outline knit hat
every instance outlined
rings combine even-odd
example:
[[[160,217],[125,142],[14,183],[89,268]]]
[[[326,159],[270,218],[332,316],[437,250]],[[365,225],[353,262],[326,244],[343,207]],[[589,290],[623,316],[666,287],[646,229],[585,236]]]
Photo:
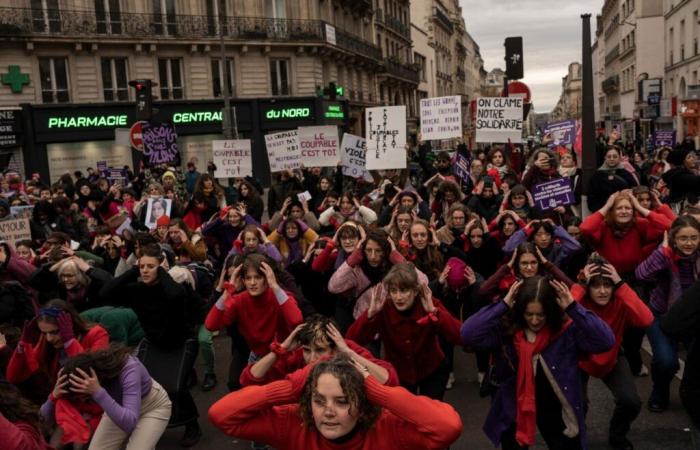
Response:
[[[668,154],[666,161],[670,164],[674,166],[679,167],[683,165],[685,159],[690,152],[690,150],[684,148],[680,148],[672,151]]]
[[[167,215],[163,215],[157,219],[156,224],[157,227],[166,227],[170,225],[170,219]]]
[[[447,265],[450,269],[447,278],[448,287],[452,290],[457,290],[461,289],[466,286],[467,281],[464,275],[464,271],[466,266],[466,263],[460,259],[453,257],[447,261]]]
[[[165,171],[167,172],[164,172],[161,178],[161,180],[163,180],[167,177],[170,177],[174,179],[175,180],[177,179],[174,173],[175,172],[169,171]]]

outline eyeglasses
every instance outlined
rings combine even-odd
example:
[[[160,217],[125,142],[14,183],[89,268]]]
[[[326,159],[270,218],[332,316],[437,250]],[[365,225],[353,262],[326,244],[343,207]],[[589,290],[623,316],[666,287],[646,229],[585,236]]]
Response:
[[[675,239],[677,242],[684,243],[696,243],[700,240],[700,236],[676,236]]]

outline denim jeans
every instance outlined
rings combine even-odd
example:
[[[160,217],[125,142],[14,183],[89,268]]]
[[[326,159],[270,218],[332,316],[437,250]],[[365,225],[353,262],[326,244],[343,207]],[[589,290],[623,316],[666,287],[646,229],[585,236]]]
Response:
[[[647,335],[652,348],[653,356],[652,354],[651,374],[653,385],[650,401],[659,402],[663,404],[668,404],[670,395],[670,385],[676,373],[679,369],[678,356],[678,342],[665,334],[661,329],[659,325],[659,318],[655,317],[654,321],[651,326],[647,329]]]

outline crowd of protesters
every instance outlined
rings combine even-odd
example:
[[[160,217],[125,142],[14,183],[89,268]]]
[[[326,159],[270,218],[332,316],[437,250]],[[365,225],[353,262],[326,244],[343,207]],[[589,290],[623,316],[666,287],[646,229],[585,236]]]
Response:
[[[645,407],[658,414],[670,407],[671,383],[679,368],[679,346],[689,346],[680,397],[694,427],[700,426],[700,358],[692,345],[699,329],[700,174],[694,150],[687,145],[630,153],[613,138],[597,145],[599,167],[585,187],[577,153],[565,146],[499,146],[471,151],[461,144],[453,154],[419,148],[409,169],[372,172],[372,179],[343,177],[341,168],[309,168],[275,173],[267,191],[256,178],[218,180],[189,161],[184,171],[176,167],[151,167],[116,181],[89,167],[49,183],[37,174],[25,180],[18,172],[7,170],[0,183],[0,220],[29,219],[30,238],[0,244],[0,442],[12,449],[153,449],[167,427],[184,427],[181,444],[189,448],[201,440],[200,415],[190,389],[212,390],[217,384],[213,338],[218,332],[230,339],[230,363],[226,385],[230,393],[212,405],[207,417],[226,434],[252,442],[253,448],[300,449],[402,448],[443,450],[459,439],[463,422],[453,407],[441,400],[455,382],[454,352],[463,348],[475,355],[480,395],[493,399],[483,431],[493,444],[504,449],[528,449],[539,432],[549,449],[587,449],[588,379],[602,379],[616,404],[609,425],[609,444],[615,449],[633,449],[627,436],[643,405],[634,378],[650,374],[654,386]],[[533,195],[539,184],[567,179],[575,202],[551,207],[536,204]],[[650,367],[644,365],[639,348],[646,334],[653,350]],[[455,173],[455,157],[470,161],[468,173]],[[590,213],[581,205],[584,194]]]

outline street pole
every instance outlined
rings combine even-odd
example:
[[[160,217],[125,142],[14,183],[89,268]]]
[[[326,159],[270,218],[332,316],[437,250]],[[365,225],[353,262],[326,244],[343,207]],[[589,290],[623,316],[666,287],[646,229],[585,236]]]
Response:
[[[222,114],[222,131],[225,139],[231,139],[234,137],[231,124],[231,94],[228,83],[229,76],[229,67],[226,58],[224,34],[225,23],[225,0],[219,0],[219,29],[220,47],[221,59],[220,63],[223,67],[222,74],[223,79],[221,80],[224,98],[224,108]]]
[[[590,181],[596,169],[596,156],[594,116],[593,76],[592,67],[591,36],[591,27],[590,22],[591,14],[581,14],[582,22],[582,132],[582,185],[583,189],[582,202],[582,214],[584,218],[590,214],[588,207],[587,199],[590,185]]]

